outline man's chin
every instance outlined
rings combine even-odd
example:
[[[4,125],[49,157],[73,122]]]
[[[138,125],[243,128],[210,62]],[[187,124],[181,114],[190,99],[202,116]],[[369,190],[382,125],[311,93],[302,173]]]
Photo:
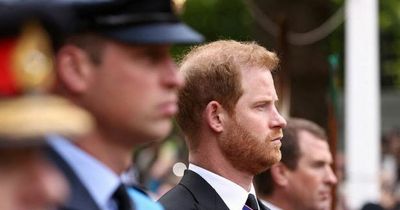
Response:
[[[316,209],[320,210],[330,210],[331,208],[331,201],[324,201],[320,203],[319,208]]]
[[[269,154],[268,160],[268,164],[269,166],[267,167],[270,167],[276,163],[278,163],[281,159],[282,156],[281,153],[280,149],[277,149],[273,151],[273,154]]]
[[[130,135],[129,142],[130,142],[136,145],[140,145],[150,143],[157,142],[163,140],[170,134],[172,128],[172,124],[169,120],[168,122],[162,123],[153,124],[148,126],[142,126],[141,129],[131,130],[130,131]]]
[[[171,132],[172,128],[172,124],[171,120],[166,120],[163,122],[161,122],[156,125],[151,129],[152,131],[153,132],[149,132],[149,139],[150,137],[152,141],[159,141],[165,139]]]
[[[271,168],[271,166],[280,161],[280,154],[278,158],[278,156],[275,157],[269,156],[267,160],[266,158],[265,160],[260,162],[260,164],[258,164],[258,167],[254,167],[257,165],[253,163],[251,164],[254,166],[251,171],[255,175],[260,173],[270,168]]]

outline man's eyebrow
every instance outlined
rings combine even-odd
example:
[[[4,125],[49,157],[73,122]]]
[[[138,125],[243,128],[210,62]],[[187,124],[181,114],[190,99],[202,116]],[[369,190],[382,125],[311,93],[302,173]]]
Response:
[[[254,103],[256,105],[265,104],[272,103],[274,104],[278,102],[278,100],[273,100],[273,98],[269,99],[265,99],[255,100]]]
[[[272,96],[264,96],[257,98],[256,97],[256,101],[260,101],[261,103],[261,101],[270,102],[272,101],[275,102],[279,101],[279,98],[276,96],[270,95]]]

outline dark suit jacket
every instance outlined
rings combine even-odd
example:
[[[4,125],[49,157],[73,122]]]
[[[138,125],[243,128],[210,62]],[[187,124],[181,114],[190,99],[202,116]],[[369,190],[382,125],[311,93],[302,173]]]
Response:
[[[165,210],[229,210],[229,209],[221,198],[211,185],[195,172],[188,170],[186,170],[184,175],[180,183],[160,198],[159,202],[165,207]],[[265,207],[259,200],[260,210],[270,210],[266,207]]]
[[[70,195],[66,203],[61,207],[57,209],[61,210],[101,210],[99,208],[90,194],[79,179],[73,170],[63,158],[55,151],[49,146],[46,150],[47,154],[54,163],[60,170],[69,182],[70,191]]]

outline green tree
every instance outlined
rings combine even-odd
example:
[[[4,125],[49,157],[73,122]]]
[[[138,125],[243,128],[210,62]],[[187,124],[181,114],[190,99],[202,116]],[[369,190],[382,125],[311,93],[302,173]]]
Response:
[[[379,15],[380,33],[380,43],[381,75],[381,83],[383,88],[391,88],[400,89],[400,23],[400,2],[397,0],[383,0],[379,1],[380,11]]]
[[[242,0],[187,0],[184,7],[182,15],[182,19],[189,25],[204,35],[207,41],[214,41],[220,39],[232,39],[245,41],[246,40],[252,40],[251,31],[252,18],[245,4]],[[189,46],[182,47],[174,47],[173,52],[174,56],[179,60],[182,55],[186,52]]]

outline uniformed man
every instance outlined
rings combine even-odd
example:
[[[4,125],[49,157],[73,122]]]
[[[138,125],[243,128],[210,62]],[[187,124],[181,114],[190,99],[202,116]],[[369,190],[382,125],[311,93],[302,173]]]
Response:
[[[173,12],[170,0],[121,0],[119,1],[80,1],[63,3],[71,6],[78,20],[74,33],[67,37],[57,50],[56,64],[60,87],[59,92],[90,112],[95,118],[96,126],[93,132],[79,138],[79,143],[70,143],[64,136],[54,135],[49,137],[52,150],[50,154],[67,176],[72,190],[71,196],[62,209],[87,210],[109,210],[140,209],[143,203],[150,204],[144,209],[159,209],[160,205],[155,204],[138,191],[130,190],[130,195],[136,197],[132,200],[127,199],[126,187],[121,183],[120,175],[132,165],[132,151],[138,145],[160,140],[167,136],[172,127],[171,117],[177,112],[177,91],[183,83],[182,77],[178,74],[176,66],[170,55],[171,44],[200,42],[203,37],[181,22]]]
[[[49,22],[46,17],[58,14],[54,10],[42,9],[21,5],[0,4],[0,187],[0,210],[40,210],[53,209],[64,201],[68,192],[68,186],[64,177],[52,163],[48,161],[44,152],[45,142],[44,135],[55,132],[68,136],[72,136],[90,131],[91,118],[87,113],[73,105],[65,99],[48,94],[54,83],[52,44],[57,40],[52,32],[61,31],[56,25],[64,25],[56,18]],[[45,22],[49,23],[45,28]]]

